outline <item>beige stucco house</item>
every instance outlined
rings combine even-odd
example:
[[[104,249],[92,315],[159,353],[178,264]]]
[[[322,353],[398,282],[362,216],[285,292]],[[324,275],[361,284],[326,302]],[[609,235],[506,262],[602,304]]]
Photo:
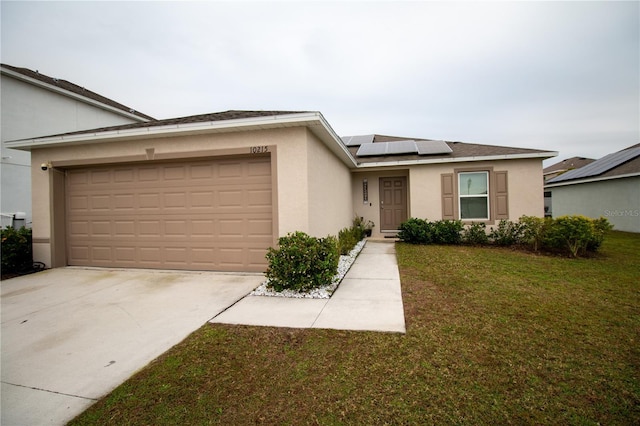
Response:
[[[409,217],[457,219],[494,224],[502,218],[516,219],[522,215],[543,216],[542,160],[554,156],[554,152],[463,143],[371,135],[340,138],[320,112],[252,111],[231,111],[104,128],[11,142],[10,147],[32,152],[34,258],[52,267],[74,265],[206,270],[264,271],[266,249],[289,232],[302,231],[315,236],[336,235],[340,229],[349,226],[356,214],[375,223],[374,236],[394,235],[400,223]]]

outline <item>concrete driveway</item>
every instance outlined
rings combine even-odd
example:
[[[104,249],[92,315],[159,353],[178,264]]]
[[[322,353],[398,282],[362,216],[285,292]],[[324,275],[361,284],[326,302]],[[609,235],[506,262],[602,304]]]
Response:
[[[262,274],[244,274],[135,270],[93,269],[67,267],[50,270],[1,282],[1,422],[2,426],[21,425],[64,424],[185,337],[259,285],[263,278]]]

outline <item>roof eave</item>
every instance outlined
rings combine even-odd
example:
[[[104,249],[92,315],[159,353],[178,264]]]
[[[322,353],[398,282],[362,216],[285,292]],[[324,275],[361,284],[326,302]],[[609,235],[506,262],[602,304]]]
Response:
[[[148,122],[152,120],[141,116],[112,106],[67,90],[33,78],[3,67],[1,73],[30,84],[62,95],[110,112],[120,115],[139,122]]]
[[[356,161],[320,112],[309,112],[255,117],[227,120],[198,122],[134,128],[130,129],[100,131],[79,133],[6,142],[8,148],[30,151],[34,149],[56,146],[68,146],[110,142],[116,141],[144,139],[152,136],[159,137],[183,136],[207,133],[222,133],[247,130],[260,130],[278,128],[306,126],[346,164],[351,167],[356,167]]]
[[[631,173],[609,176],[604,176],[588,178],[567,180],[554,183],[546,183],[544,186],[545,189],[550,188],[588,183],[619,179],[633,177],[640,177],[640,172]]]
[[[558,152],[547,151],[549,152],[524,153],[482,156],[439,158],[430,158],[409,160],[389,161],[365,163],[360,163],[357,168],[370,168],[391,167],[430,164],[457,163],[468,162],[489,161],[504,160],[527,159],[533,159],[537,158],[544,159],[554,157],[558,155]]]

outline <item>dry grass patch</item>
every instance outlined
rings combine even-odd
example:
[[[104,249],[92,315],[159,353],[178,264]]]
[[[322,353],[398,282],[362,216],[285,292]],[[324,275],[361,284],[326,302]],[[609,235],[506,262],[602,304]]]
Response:
[[[640,424],[640,283],[640,235],[613,233],[605,242],[601,255],[591,259],[566,259],[493,248],[397,245],[408,334],[213,325],[204,326],[82,414],[73,424],[454,424]]]

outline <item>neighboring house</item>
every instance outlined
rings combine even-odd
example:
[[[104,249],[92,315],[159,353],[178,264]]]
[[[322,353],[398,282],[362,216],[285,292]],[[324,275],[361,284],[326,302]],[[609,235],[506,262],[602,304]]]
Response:
[[[571,170],[577,169],[596,161],[593,159],[582,157],[573,157],[561,161],[543,169],[543,176],[545,182]],[[544,196],[545,216],[552,217],[552,208],[551,191],[545,191]]]
[[[289,232],[302,231],[314,236],[336,235],[341,228],[350,226],[355,214],[375,223],[374,236],[394,236],[400,223],[410,217],[485,222],[491,226],[501,219],[517,219],[522,215],[543,216],[542,160],[558,154],[553,152],[495,146],[371,135],[339,138],[320,112],[254,111],[229,111],[217,113],[83,131],[8,143],[11,148],[31,151],[34,212],[33,227],[34,257],[52,267],[67,265],[207,270],[264,271],[266,250]],[[40,170],[41,163],[48,165],[48,171]]]
[[[545,182],[571,170],[578,169],[595,161],[596,160],[588,158],[582,157],[573,157],[561,161],[547,167],[543,169],[543,174]]]
[[[0,201],[1,227],[12,225],[13,219],[17,212],[24,213],[26,217],[21,223],[31,224],[31,166],[29,152],[10,149],[5,146],[5,142],[15,140],[113,125],[150,121],[154,118],[132,110],[127,107],[67,81],[50,77],[33,70],[0,64],[1,78],[0,82],[1,124]]]
[[[544,191],[551,192],[553,205],[553,213],[554,217],[566,215],[582,215],[593,218],[606,217],[614,226],[616,230],[640,233],[640,144],[619,151],[608,155],[581,168],[569,171],[546,182]]]

